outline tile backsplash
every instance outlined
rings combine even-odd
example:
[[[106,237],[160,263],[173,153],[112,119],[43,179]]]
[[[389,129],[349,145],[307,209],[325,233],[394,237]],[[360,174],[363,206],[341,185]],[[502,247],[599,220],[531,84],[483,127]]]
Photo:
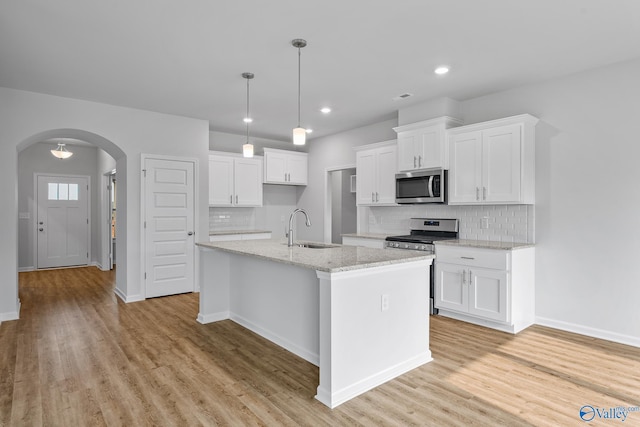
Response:
[[[256,223],[255,208],[235,208],[209,208],[209,227],[211,231],[247,230],[256,228]]]
[[[405,234],[410,230],[409,222],[410,218],[417,217],[442,218],[459,218],[459,235],[461,239],[527,243],[535,243],[534,216],[534,205],[511,205],[465,206],[440,205],[414,205],[394,207],[379,207],[361,208],[360,217],[361,224],[360,232],[388,234]]]

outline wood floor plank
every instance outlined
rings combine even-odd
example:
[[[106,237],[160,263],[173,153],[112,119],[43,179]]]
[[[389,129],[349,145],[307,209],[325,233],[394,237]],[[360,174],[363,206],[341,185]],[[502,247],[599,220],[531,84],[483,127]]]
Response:
[[[434,360],[331,410],[314,399],[318,382],[318,368],[229,320],[201,326],[195,319],[198,313],[198,294],[180,295],[124,304],[113,295],[115,273],[91,267],[20,273],[21,320],[0,323],[0,426],[48,425],[53,426],[86,425],[127,426],[131,425],[276,426],[405,426],[537,426],[584,425],[578,414],[581,406],[640,406],[640,349],[534,325],[516,336],[432,315],[430,337]],[[624,425],[640,425],[640,412],[630,413]],[[595,419],[589,425],[611,425]]]

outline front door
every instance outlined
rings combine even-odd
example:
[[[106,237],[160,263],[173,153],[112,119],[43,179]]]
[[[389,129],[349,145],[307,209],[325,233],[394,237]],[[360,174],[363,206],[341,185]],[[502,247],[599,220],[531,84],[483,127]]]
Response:
[[[89,219],[88,215],[89,195],[89,177],[37,175],[37,269],[48,268],[87,265],[89,261],[88,245],[89,237]]]
[[[144,160],[145,234],[145,281],[147,298],[195,291],[195,279],[194,196],[194,163],[190,161],[166,160],[148,158]]]

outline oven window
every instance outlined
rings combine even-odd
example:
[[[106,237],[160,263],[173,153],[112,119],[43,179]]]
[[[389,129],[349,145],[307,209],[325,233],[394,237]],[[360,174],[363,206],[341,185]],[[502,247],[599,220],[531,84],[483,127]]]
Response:
[[[404,178],[397,180],[396,191],[396,198],[420,198],[429,197],[428,184],[429,176],[424,177],[420,177]]]

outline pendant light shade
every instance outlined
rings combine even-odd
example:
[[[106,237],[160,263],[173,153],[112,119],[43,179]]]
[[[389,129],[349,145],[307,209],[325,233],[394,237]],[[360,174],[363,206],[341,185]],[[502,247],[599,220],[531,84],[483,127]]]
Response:
[[[58,147],[55,149],[50,150],[53,156],[54,156],[59,159],[67,159],[73,155],[73,153],[67,150],[64,143],[58,143]]]
[[[305,145],[306,139],[306,131],[304,128],[298,127],[293,129],[293,144],[296,145]]]
[[[246,115],[244,121],[246,125],[246,141],[242,148],[243,153],[243,157],[249,158],[254,156],[254,146],[250,143],[249,138],[249,125],[252,121],[252,120],[249,114],[249,81],[255,77],[253,73],[246,72],[242,74],[242,77],[246,79],[247,83],[247,108]]]
[[[300,49],[305,47],[308,43],[303,39],[294,39],[291,43],[294,47],[298,49],[298,123],[297,127],[293,129],[293,145],[305,145],[306,139],[306,130],[300,125],[301,97],[301,51]]]

